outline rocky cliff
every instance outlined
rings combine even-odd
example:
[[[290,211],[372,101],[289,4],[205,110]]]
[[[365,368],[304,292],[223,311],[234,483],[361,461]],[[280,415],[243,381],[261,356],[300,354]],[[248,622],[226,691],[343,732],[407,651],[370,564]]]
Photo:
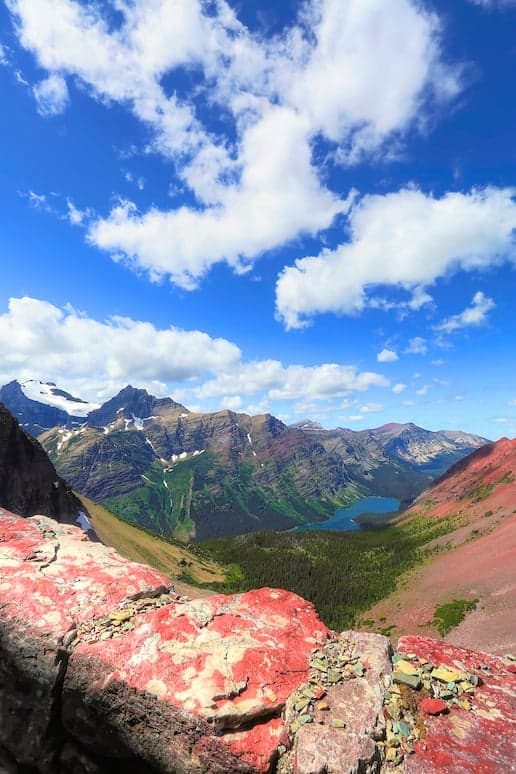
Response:
[[[122,559],[111,549],[89,542],[78,528],[59,524],[43,516],[21,519],[5,511],[0,512],[0,767],[9,774],[26,770],[46,774],[105,774],[117,770],[145,774],[221,774],[231,772],[246,774],[334,774],[402,770],[416,774],[438,772],[508,772],[514,764],[516,668],[513,660],[467,650],[422,637],[404,637],[393,655],[388,638],[373,634],[329,631],[319,620],[311,604],[287,591],[263,589],[232,597],[215,596],[193,601],[175,594],[166,577],[151,569]]]
[[[24,516],[30,516],[36,513],[41,513],[55,518],[59,521],[74,523],[83,508],[69,487],[59,475],[38,442],[27,435],[19,426],[17,421],[4,406],[0,403],[0,505]]]

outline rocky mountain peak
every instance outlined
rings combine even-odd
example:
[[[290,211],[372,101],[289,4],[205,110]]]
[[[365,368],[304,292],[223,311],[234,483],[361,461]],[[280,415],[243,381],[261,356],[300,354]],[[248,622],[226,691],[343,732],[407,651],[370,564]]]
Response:
[[[0,400],[19,420],[24,430],[31,435],[36,436],[57,425],[69,427],[82,423],[87,415],[95,406],[73,396],[69,393],[56,387],[53,383],[31,379],[24,382],[15,380],[0,388]]]
[[[127,385],[116,395],[105,403],[98,409],[91,412],[88,416],[88,425],[96,427],[106,426],[120,418],[130,419],[137,418],[141,419],[151,417],[157,409],[176,409],[189,414],[188,409],[169,398],[157,398],[149,393],[144,389],[136,388],[131,385]]]

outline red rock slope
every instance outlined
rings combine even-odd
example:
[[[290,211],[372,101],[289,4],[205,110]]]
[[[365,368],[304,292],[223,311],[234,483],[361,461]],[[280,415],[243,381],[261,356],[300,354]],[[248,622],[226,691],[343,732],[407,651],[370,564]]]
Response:
[[[476,647],[503,654],[516,649],[516,439],[503,438],[482,448],[451,468],[449,472],[421,495],[405,515],[404,520],[422,514],[427,518],[456,517],[458,527],[440,540],[441,545],[448,543],[452,546],[414,573],[395,593],[366,613],[366,617],[396,626],[393,635],[405,634],[416,631],[435,635],[436,631],[431,623],[436,606],[457,599],[479,599],[477,609],[467,615],[464,621],[446,635],[446,641],[469,647]]]
[[[405,757],[410,772],[507,772],[511,769],[515,730],[516,683],[511,662],[447,646],[437,641],[417,638],[399,646],[406,656],[397,655],[393,675],[389,640],[379,635],[353,632],[331,633],[319,620],[311,604],[283,590],[262,589],[231,597],[220,595],[192,601],[176,595],[163,574],[121,558],[114,550],[88,541],[79,529],[38,516],[22,519],[0,509],[0,771],[10,773],[25,770],[47,774],[134,772],[141,774],[264,774],[273,768],[282,774],[300,774],[385,771]],[[441,694],[442,717],[424,716],[425,689]],[[429,664],[454,666],[451,691]],[[469,701],[461,703],[457,697],[466,689]],[[418,682],[414,692],[405,683]]]

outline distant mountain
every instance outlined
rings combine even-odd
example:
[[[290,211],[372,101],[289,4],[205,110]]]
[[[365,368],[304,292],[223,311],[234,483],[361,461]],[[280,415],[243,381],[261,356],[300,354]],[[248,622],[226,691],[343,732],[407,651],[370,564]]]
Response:
[[[144,527],[156,533],[187,540],[267,529],[287,529],[301,522],[323,520],[362,493],[350,478],[341,459],[300,430],[291,428],[269,414],[254,417],[229,411],[193,413],[169,398],[158,399],[141,390],[129,386],[89,415],[80,427],[58,426],[42,434],[39,438],[61,474],[81,493],[102,504],[131,523]]]
[[[488,443],[488,439],[461,431],[451,431],[443,430],[434,432],[423,429],[412,423],[403,424],[391,423],[370,431],[380,442],[386,452],[417,467],[422,471],[429,472],[434,476],[439,476],[453,464],[474,450]]]
[[[361,487],[370,489],[373,494],[396,497],[407,504],[452,464],[488,442],[486,438],[458,431],[429,431],[410,423],[404,424],[392,423],[373,429],[358,431],[342,428],[327,430],[317,423],[305,419],[292,426],[301,430],[311,438],[321,443],[327,451],[337,454],[343,461],[350,475]]]
[[[75,397],[57,387],[54,383],[35,380],[28,380],[23,382],[13,381],[0,388],[0,400],[18,419],[24,430],[35,437],[41,433],[57,425],[72,427],[84,422],[86,415],[98,406]]]
[[[85,519],[83,507],[70,488],[58,474],[40,444],[21,429],[17,421],[4,406],[0,403],[0,507],[25,517],[37,514],[50,516],[61,522],[76,523],[79,517]]]
[[[327,430],[308,418],[289,427],[269,414],[254,417],[229,411],[194,413],[170,398],[157,398],[129,385],[99,408],[80,400],[50,384],[13,382],[1,390],[24,425],[34,428],[61,475],[78,491],[105,506],[128,521],[160,534],[188,540],[256,531],[264,528],[287,529],[303,522],[323,520],[358,497],[369,495],[395,496],[406,505],[448,466],[486,441],[475,436],[451,432],[433,433],[411,424],[395,424],[358,432],[342,428]]]

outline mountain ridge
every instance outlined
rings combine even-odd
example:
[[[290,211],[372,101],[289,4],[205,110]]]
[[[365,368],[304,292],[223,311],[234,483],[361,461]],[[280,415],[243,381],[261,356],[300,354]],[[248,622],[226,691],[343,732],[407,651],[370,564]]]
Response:
[[[130,385],[79,420],[67,418],[38,436],[62,476],[79,491],[133,523],[160,534],[188,541],[265,529],[288,529],[306,521],[321,521],[359,497],[371,494],[395,497],[406,504],[419,494],[445,466],[438,455],[454,461],[485,441],[473,435],[466,444],[412,425],[374,431],[328,430],[309,420],[289,426],[271,414],[252,416],[226,409],[211,413],[193,412],[171,398],[158,398]],[[25,408],[18,393],[15,407],[22,415]]]

